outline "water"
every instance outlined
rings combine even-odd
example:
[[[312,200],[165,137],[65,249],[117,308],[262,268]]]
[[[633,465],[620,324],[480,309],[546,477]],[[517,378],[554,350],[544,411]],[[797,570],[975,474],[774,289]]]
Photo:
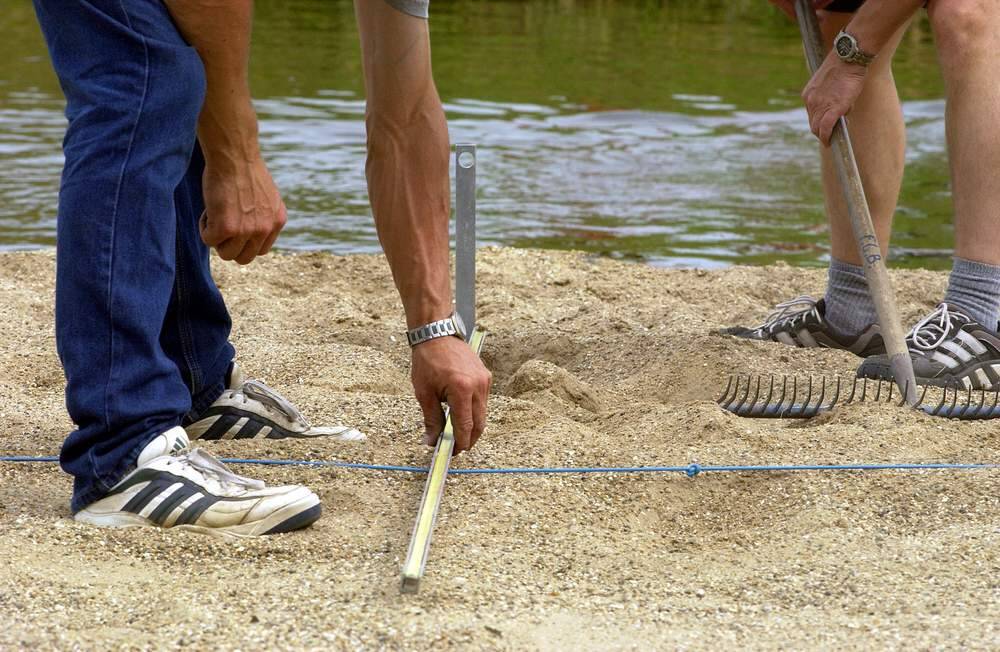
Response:
[[[432,0],[435,75],[447,110],[453,142],[479,143],[479,230],[483,243],[580,250],[674,266],[715,266],[783,260],[802,265],[821,265],[828,253],[815,147],[797,96],[806,77],[796,27],[761,0],[606,1],[540,0]],[[258,0],[252,69],[264,150],[290,211],[290,222],[279,244],[286,249],[324,249],[340,253],[377,251],[364,183],[364,106],[357,38],[350,2],[325,0]],[[0,60],[0,250],[52,245],[63,120],[61,97],[28,1],[2,0]],[[942,89],[928,27],[920,21],[907,36],[897,56],[896,75],[904,99],[909,138],[908,167],[893,242],[896,264],[941,268],[950,262],[945,254],[953,242],[944,137]]]

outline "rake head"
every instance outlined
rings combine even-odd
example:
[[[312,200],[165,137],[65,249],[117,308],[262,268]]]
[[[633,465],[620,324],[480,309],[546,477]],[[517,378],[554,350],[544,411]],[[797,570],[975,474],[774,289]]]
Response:
[[[824,377],[815,380],[811,377],[801,383],[797,377],[782,376],[780,384],[773,375],[766,382],[762,376],[731,376],[724,391],[716,401],[721,407],[741,417],[762,418],[810,418],[844,404],[863,402],[893,402],[895,386],[892,381],[857,378],[844,382],[839,378],[834,382]],[[1000,386],[992,390],[966,388],[955,383],[942,387],[922,386],[917,408],[928,415],[964,420],[982,420],[1000,417]],[[905,397],[897,397],[899,406],[906,405]],[[932,400],[924,403],[930,392]],[[847,384],[851,388],[847,395]]]

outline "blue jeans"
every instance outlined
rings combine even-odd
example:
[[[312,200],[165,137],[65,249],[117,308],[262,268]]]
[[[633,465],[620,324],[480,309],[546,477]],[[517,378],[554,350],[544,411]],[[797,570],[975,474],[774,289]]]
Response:
[[[78,428],[66,438],[61,453],[61,467],[74,477],[73,512],[100,498],[133,468],[139,451],[157,435],[211,404],[224,391],[224,380],[234,353],[228,339],[232,323],[209,268],[209,251],[201,240],[197,223],[204,208],[201,187],[204,160],[196,141],[196,127],[205,92],[205,73],[199,56],[182,38],[161,0],[35,0],[34,4],[67,104],[68,129],[63,144],[65,163],[60,187],[57,230],[56,317],[57,349],[67,378],[66,408]]]

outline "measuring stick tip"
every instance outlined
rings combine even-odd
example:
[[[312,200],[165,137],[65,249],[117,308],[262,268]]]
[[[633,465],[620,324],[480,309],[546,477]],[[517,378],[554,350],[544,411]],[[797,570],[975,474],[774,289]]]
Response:
[[[411,576],[403,576],[401,586],[401,593],[406,594],[414,594],[418,592],[420,583],[420,578]]]

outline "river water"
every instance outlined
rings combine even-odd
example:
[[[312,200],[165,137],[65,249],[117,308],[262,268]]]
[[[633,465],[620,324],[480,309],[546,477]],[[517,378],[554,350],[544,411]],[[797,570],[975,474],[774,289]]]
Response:
[[[806,78],[796,27],[763,0],[591,0],[433,0],[431,21],[436,79],[447,109],[453,141],[480,145],[478,201],[481,243],[580,250],[663,265],[711,267],[785,260],[798,265],[822,265],[828,252],[815,146],[797,96]],[[377,251],[364,182],[364,104],[357,39],[351,3],[331,0],[258,0],[251,73],[265,153],[290,210],[290,222],[279,243],[286,249],[322,249],[340,253]],[[61,164],[62,99],[28,1],[2,0],[0,61],[0,250],[51,245],[54,241],[56,195]],[[942,88],[928,26],[921,20],[907,33],[894,66],[908,124],[908,167],[894,233],[895,264],[939,268],[948,266],[947,250],[952,245],[951,210],[944,140]]]

